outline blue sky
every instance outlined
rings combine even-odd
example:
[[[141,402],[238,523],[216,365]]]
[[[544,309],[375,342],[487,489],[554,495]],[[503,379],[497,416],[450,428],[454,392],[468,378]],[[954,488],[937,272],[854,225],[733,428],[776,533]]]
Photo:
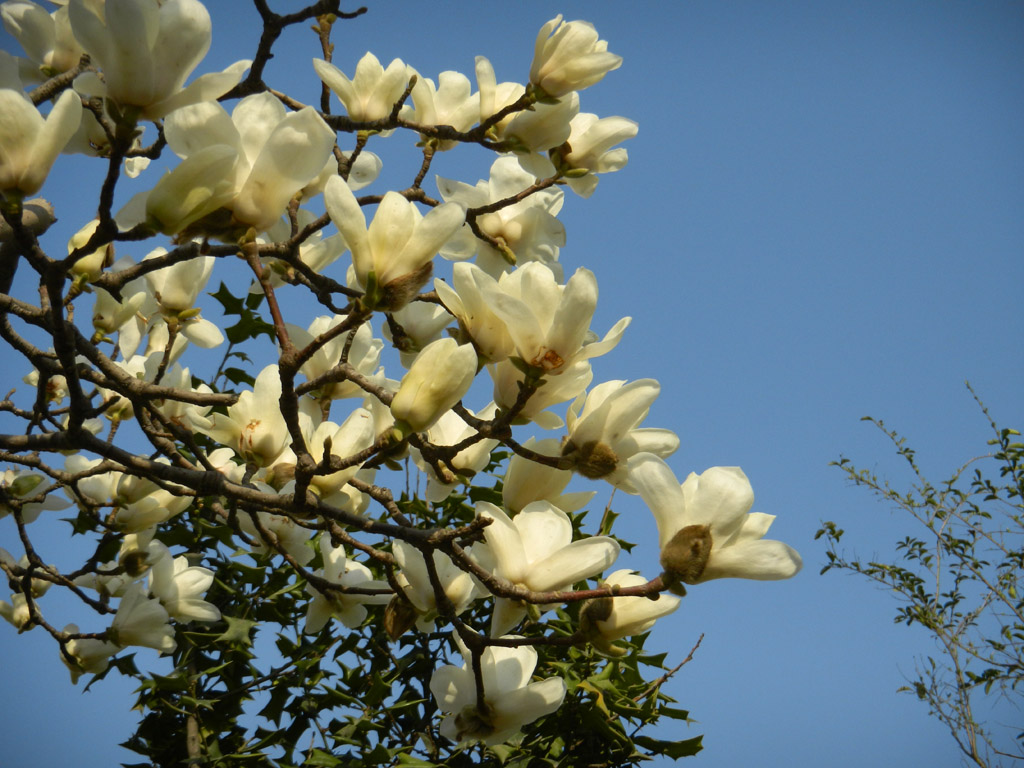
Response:
[[[701,633],[706,637],[695,658],[666,688],[699,722],[678,729],[679,738],[705,733],[705,751],[688,763],[699,768],[754,764],[764,766],[959,765],[954,745],[920,702],[896,692],[919,655],[934,651],[924,633],[893,624],[890,597],[847,575],[817,575],[826,557],[813,535],[824,518],[839,521],[859,555],[885,555],[910,528],[827,464],[842,454],[901,485],[907,478],[883,436],[858,419],[870,413],[906,435],[927,475],[940,480],[983,448],[988,426],[963,385],[968,379],[1002,425],[1024,426],[1021,292],[1024,287],[1024,7],[1017,3],[833,2],[695,2],[632,6],[605,2],[526,3],[483,11],[478,3],[447,3],[441,8],[392,1],[337,29],[335,63],[348,73],[367,49],[386,62],[397,55],[429,77],[449,68],[471,74],[475,54],[488,55],[500,80],[526,80],[536,30],[556,12],[592,21],[624,65],[581,96],[583,111],[630,117],[640,124],[625,171],[605,176],[588,202],[568,194],[562,216],[569,237],[560,257],[568,272],[582,265],[595,270],[602,294],[593,326],[601,335],[623,314],[634,318],[621,347],[595,363],[595,379],[655,377],[663,390],[646,424],[676,430],[683,445],[669,463],[679,477],[715,465],[740,465],[752,480],[758,511],[779,515],[770,533],[800,550],[806,568],[788,583],[715,582],[692,589],[677,613],[660,623],[649,643],[683,658]],[[128,735],[130,698],[108,680],[84,696],[71,686],[45,638],[0,631],[5,689],[23,692],[0,703],[7,738],[4,764],[55,764],[72,756],[84,768],[132,758],[110,746]],[[308,31],[291,30],[267,72],[268,82],[310,102],[317,84],[308,61],[318,48]],[[215,48],[198,71],[210,71],[252,54],[258,32],[233,3],[212,2]],[[42,192],[68,210],[100,183],[58,168]],[[491,158],[469,150],[461,162],[445,155],[434,171],[470,182],[485,176]],[[639,498],[616,498],[634,540],[655,540],[654,522]],[[1019,726],[1022,713],[1004,702],[993,717]],[[654,552],[641,546],[634,568],[652,563]],[[0,525],[0,547],[11,543],[12,527]],[[84,756],[81,733],[93,733]],[[11,384],[24,372],[3,372]]]

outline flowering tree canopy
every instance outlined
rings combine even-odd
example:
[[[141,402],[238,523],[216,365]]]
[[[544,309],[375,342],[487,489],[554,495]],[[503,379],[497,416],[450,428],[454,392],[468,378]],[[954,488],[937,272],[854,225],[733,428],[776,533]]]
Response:
[[[592,361],[628,341],[629,317],[595,330],[598,278],[587,267],[560,259],[567,233],[557,217],[567,198],[596,195],[600,176],[625,168],[634,121],[579,111],[584,91],[624,64],[590,24],[556,17],[539,28],[527,83],[500,82],[488,59],[477,57],[474,80],[455,71],[428,77],[399,60],[333,61],[332,28],[350,17],[330,0],[282,16],[255,0],[265,30],[257,52],[220,72],[203,71],[212,22],[199,0],[72,0],[52,13],[28,0],[9,0],[0,9],[27,58],[0,57],[0,328],[8,367],[23,367],[24,384],[1,402],[0,565],[12,590],[0,613],[17,631],[50,641],[74,680],[117,672],[140,680],[141,724],[126,744],[153,764],[464,765],[470,762],[631,765],[658,754],[676,758],[698,751],[701,737],[669,742],[649,728],[661,718],[688,719],[659,688],[675,672],[643,644],[656,620],[680,608],[687,589],[716,578],[786,579],[798,573],[800,556],[783,542],[763,539],[773,516],[752,511],[752,485],[738,467],[711,467],[680,483],[669,463],[680,442],[673,430],[644,423],[661,387],[642,374],[594,383]],[[75,223],[70,243],[56,239],[45,181],[61,152],[89,153],[102,185],[94,219]],[[645,573],[622,567],[614,511],[586,511],[596,488],[638,496],[654,513],[661,556]],[[320,50],[307,69],[324,85],[320,104],[303,104],[263,76],[275,41],[286,26],[313,22]],[[405,140],[421,155],[402,188],[383,188],[376,146]],[[430,178],[435,156],[468,145],[491,152],[477,179]],[[40,517],[62,515],[80,553],[75,562],[38,534]],[[236,323],[224,328],[209,318],[208,293]],[[73,616],[46,605],[55,589],[72,596]],[[138,666],[153,650],[167,659],[159,674]],[[142,144],[146,123],[157,138]]]

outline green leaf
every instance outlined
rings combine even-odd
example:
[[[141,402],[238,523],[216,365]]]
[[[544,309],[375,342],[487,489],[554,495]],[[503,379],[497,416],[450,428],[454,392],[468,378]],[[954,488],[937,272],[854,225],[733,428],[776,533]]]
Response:
[[[646,736],[639,735],[634,737],[634,742],[645,749],[649,750],[651,755],[664,755],[674,759],[695,755],[702,750],[702,735],[689,739],[675,742],[651,738]]]
[[[225,642],[233,644],[240,644],[244,646],[251,646],[252,642],[250,635],[251,630],[257,623],[256,621],[228,616],[223,616],[224,620],[228,623],[228,628],[215,639],[220,642]]]
[[[417,768],[433,768],[435,763],[425,761],[404,753],[401,753],[396,756],[397,763],[401,765],[413,766]]]
[[[346,762],[337,757],[318,748],[314,748],[303,764],[305,766],[319,766],[323,768],[332,768]]]

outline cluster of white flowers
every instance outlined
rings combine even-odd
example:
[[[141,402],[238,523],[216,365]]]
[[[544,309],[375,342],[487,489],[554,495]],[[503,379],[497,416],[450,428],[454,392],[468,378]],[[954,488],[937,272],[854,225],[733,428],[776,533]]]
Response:
[[[139,163],[126,169],[144,187],[118,212],[85,224],[69,245],[66,265],[77,291],[91,301],[91,351],[77,362],[89,375],[43,367],[26,377],[48,405],[68,403],[70,453],[59,471],[7,470],[0,488],[0,518],[15,510],[19,527],[61,504],[57,490],[122,544],[119,558],[75,579],[78,586],[120,600],[108,629],[85,637],[71,624],[60,639],[72,676],[105,670],[109,657],[130,644],[175,651],[175,622],[218,621],[221,611],[203,599],[214,573],[168,551],[159,530],[203,495],[244,504],[229,520],[247,553],[282,557],[305,578],[309,600],[304,632],[317,634],[335,618],[348,628],[361,626],[373,605],[386,604],[394,634],[453,622],[464,666],[440,666],[430,682],[448,738],[497,744],[560,705],[567,688],[559,677],[533,681],[537,652],[514,636],[533,604],[541,611],[592,578],[597,591],[581,612],[579,639],[612,656],[622,652],[613,642],[644,631],[679,606],[679,598],[656,593],[723,577],[783,580],[800,570],[800,557],[782,542],[763,540],[773,516],[750,512],[753,491],[739,468],[714,467],[680,484],[666,462],[680,444],[674,431],[641,426],[661,388],[653,379],[593,381],[591,361],[618,346],[631,319],[623,318],[601,337],[590,328],[598,298],[597,278],[582,266],[566,277],[558,256],[567,239],[558,217],[566,187],[586,198],[601,176],[626,166],[625,141],[638,133],[634,121],[580,112],[580,92],[622,64],[587,22],[552,19],[539,32],[527,84],[499,82],[489,61],[476,61],[476,93],[465,75],[443,71],[434,82],[397,59],[385,67],[368,52],[349,79],[336,65],[315,58],[310,68],[339,99],[358,141],[342,151],[333,118],[265,91],[241,98],[230,112],[215,100],[239,83],[250,61],[185,82],[210,47],[210,19],[199,0],[73,0],[52,15],[27,0],[2,4],[3,22],[29,55],[12,69],[0,59],[0,193],[5,212],[18,216],[25,197],[39,191],[60,150],[76,151],[75,132],[102,136],[89,146],[117,164],[137,148],[138,122],[157,120],[177,163],[160,178],[150,180]],[[514,453],[504,476],[503,505],[478,502],[472,547],[410,527],[380,547],[349,553],[336,530],[379,531],[370,512],[379,467],[409,455],[427,476],[426,502],[437,505],[484,468],[499,445]],[[224,345],[224,334],[197,306],[215,267],[235,252],[246,258],[270,307],[280,355],[236,395],[217,393],[178,363],[190,343],[210,349]],[[441,203],[396,190],[361,199],[356,192],[376,180],[381,161],[363,147],[396,127],[412,130],[426,157],[472,140],[499,151],[488,178],[474,184],[437,177]],[[621,549],[614,536],[579,534],[570,518],[593,494],[564,492],[574,473],[642,497],[654,514],[660,534],[662,576],[651,581],[625,568],[611,572]],[[275,294],[301,284],[348,304],[300,329],[277,318]],[[163,457],[129,466],[99,450],[100,413],[112,430],[134,419]],[[122,230],[173,235],[175,248],[114,260],[111,220]],[[92,61],[42,116],[21,85],[76,68],[83,53]],[[32,628],[36,597],[18,592],[0,613],[20,629]],[[390,380],[381,364],[385,340],[374,335],[373,318],[384,318],[383,336],[401,352],[402,376]],[[480,600],[493,601],[489,632],[476,634],[457,618]],[[9,577],[38,570],[44,586],[63,582],[59,572],[2,554]],[[492,400],[473,411],[461,404],[484,369],[492,380]],[[301,206],[322,193],[327,215],[319,221]],[[433,276],[437,254],[456,262],[448,279]],[[82,110],[82,98],[102,98],[103,114]],[[326,269],[348,252],[347,271]],[[95,392],[81,396],[82,377],[97,384]],[[515,441],[512,429],[542,431]],[[320,235],[328,219],[337,233]]]

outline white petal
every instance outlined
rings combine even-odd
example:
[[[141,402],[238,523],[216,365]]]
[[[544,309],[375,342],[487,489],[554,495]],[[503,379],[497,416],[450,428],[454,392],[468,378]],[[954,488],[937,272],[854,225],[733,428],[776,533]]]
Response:
[[[742,542],[719,549],[714,547],[699,581],[727,577],[767,580],[787,579],[798,573],[802,566],[802,561],[798,553],[783,542],[772,540],[756,540]]]
[[[527,586],[536,591],[543,591],[567,587],[587,577],[594,576],[612,565],[619,554],[620,546],[613,538],[598,536],[576,541],[547,558],[541,562],[532,564],[526,580]]]

